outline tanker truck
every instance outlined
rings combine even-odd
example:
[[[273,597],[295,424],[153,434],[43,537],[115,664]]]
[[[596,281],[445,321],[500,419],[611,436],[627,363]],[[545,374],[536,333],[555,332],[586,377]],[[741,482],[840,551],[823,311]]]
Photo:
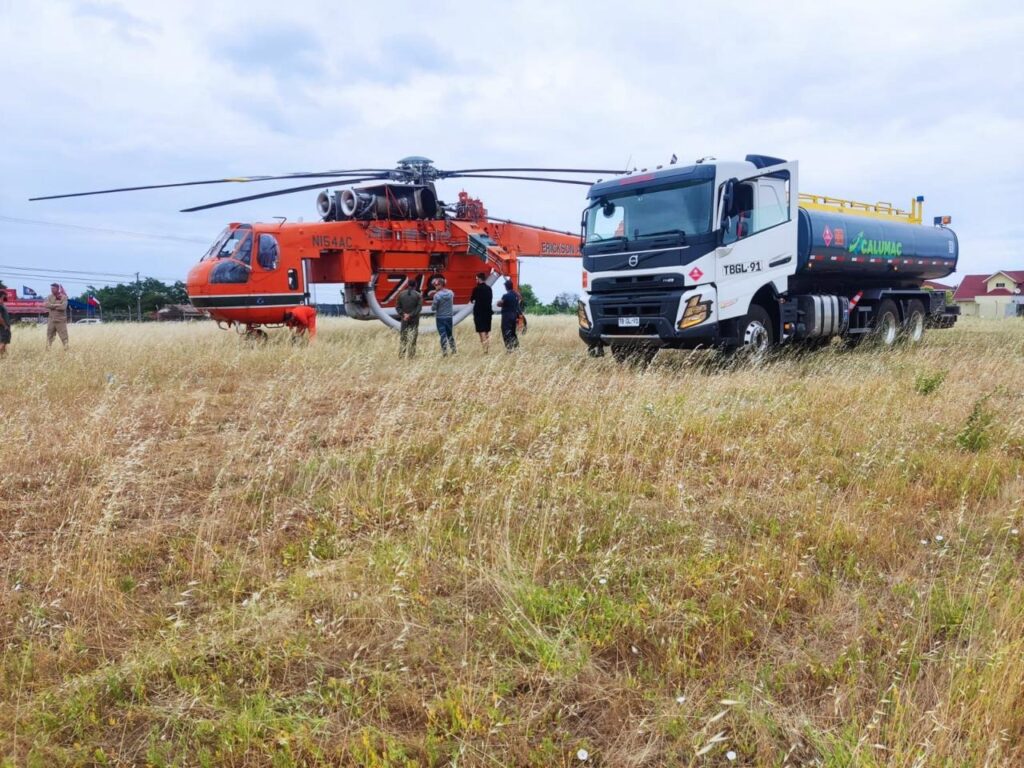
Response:
[[[955,323],[960,308],[946,305],[945,292],[925,290],[923,281],[944,277],[955,271],[959,244],[946,216],[935,220],[935,226],[922,225],[923,197],[913,199],[909,212],[885,203],[870,204],[798,193],[798,163],[761,155],[747,155],[744,162],[719,162],[711,158],[598,181],[590,188],[582,222],[583,297],[578,304],[579,334],[593,356],[601,356],[607,346],[619,361],[637,357],[650,360],[659,349],[713,347],[762,353],[774,345],[826,343],[835,336],[856,343],[868,338],[884,346],[920,340],[926,328],[949,328]]]

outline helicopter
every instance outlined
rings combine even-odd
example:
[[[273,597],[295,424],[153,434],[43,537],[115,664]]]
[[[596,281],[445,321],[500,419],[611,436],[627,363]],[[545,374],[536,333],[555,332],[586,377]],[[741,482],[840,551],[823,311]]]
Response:
[[[394,330],[400,327],[395,307],[399,293],[411,283],[431,301],[434,277],[443,276],[455,294],[455,324],[473,313],[469,298],[479,273],[485,274],[488,285],[507,278],[519,289],[519,257],[579,258],[580,234],[491,217],[481,200],[462,190],[454,204],[448,206],[437,197],[436,181],[454,178],[490,178],[591,186],[592,182],[575,178],[579,174],[616,175],[626,171],[561,168],[483,168],[443,171],[424,156],[409,156],[398,161],[395,169],[365,168],[214,179],[129,187],[34,197],[33,201],[189,186],[308,179],[330,180],[218,201],[183,209],[186,213],[317,189],[316,208],[320,222],[288,222],[282,217],[270,223],[230,223],[188,273],[186,287],[190,302],[226,328],[233,328],[248,336],[267,337],[264,328],[281,327],[288,311],[309,301],[311,284],[342,283],[346,315],[357,320],[378,320]],[[565,174],[574,178],[552,177],[548,174]],[[339,182],[344,188],[329,188]]]

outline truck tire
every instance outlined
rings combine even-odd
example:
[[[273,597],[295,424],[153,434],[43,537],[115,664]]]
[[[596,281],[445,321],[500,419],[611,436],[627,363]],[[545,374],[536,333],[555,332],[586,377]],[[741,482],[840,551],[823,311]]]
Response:
[[[918,300],[911,300],[907,306],[907,313],[903,328],[903,338],[907,343],[914,344],[919,343],[922,339],[925,327],[926,316],[923,303]]]
[[[897,306],[892,300],[884,299],[879,304],[872,324],[871,339],[876,345],[884,347],[892,347],[899,338],[901,328]]]
[[[746,317],[739,325],[739,351],[755,356],[760,356],[764,354],[771,348],[775,341],[771,318],[767,310],[756,304],[752,304]]]

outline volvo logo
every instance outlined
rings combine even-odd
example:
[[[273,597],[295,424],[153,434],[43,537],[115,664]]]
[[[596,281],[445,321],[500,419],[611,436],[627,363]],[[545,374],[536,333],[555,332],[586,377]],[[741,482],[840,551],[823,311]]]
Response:
[[[630,267],[636,267],[639,261],[638,254],[631,254],[628,259],[628,263]]]

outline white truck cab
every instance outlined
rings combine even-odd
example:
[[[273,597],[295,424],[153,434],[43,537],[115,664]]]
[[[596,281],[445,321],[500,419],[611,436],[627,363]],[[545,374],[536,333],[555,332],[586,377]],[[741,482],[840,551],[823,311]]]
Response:
[[[689,166],[671,166],[601,181],[589,188],[589,204],[583,215],[583,281],[585,294],[579,305],[580,336],[596,355],[609,345],[615,353],[639,349],[651,354],[661,347],[752,346],[759,349],[809,335],[862,334],[870,331],[870,317],[860,312],[851,324],[850,305],[858,291],[869,291],[864,312],[881,303],[886,290],[910,291],[896,307],[896,322],[903,322],[912,301],[928,305],[928,314],[938,316],[939,308],[921,296],[921,279],[950,274],[956,264],[955,234],[932,236],[931,229],[908,223],[904,211],[895,222],[881,220],[865,207],[866,215],[827,208],[811,213],[801,209],[797,162],[750,154],[743,162],[699,161]],[[913,247],[944,258],[923,268],[878,260],[874,262],[847,261],[846,246],[881,227],[884,235],[911,241]],[[815,264],[813,250],[825,255],[837,269]],[[806,301],[825,294],[828,300]]]

